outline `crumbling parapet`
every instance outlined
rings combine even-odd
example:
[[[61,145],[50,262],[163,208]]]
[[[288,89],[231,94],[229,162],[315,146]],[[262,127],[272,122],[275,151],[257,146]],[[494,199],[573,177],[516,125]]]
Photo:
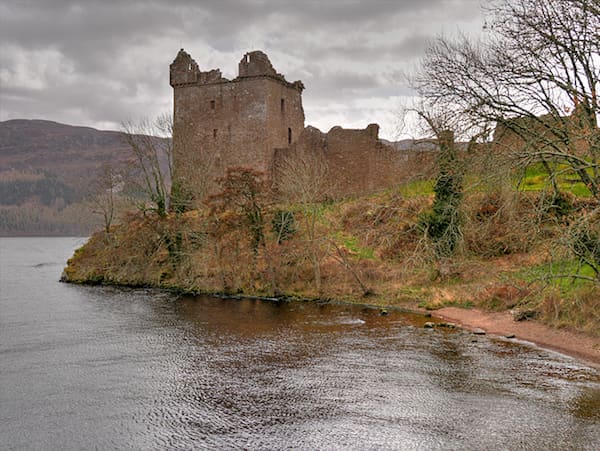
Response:
[[[239,63],[239,77],[259,76],[264,75],[282,78],[283,79],[282,75],[277,73],[273,67],[267,55],[261,51],[253,51],[245,54]]]
[[[170,67],[170,85],[173,87],[197,82],[198,78],[199,68],[197,64],[189,54],[182,49],[181,48]]]
[[[200,70],[198,65],[194,59],[181,48],[170,67],[170,86],[175,87],[197,84],[205,84],[226,82],[230,81],[222,77],[222,73],[219,69],[215,69],[204,72]]]
[[[304,88],[304,84],[299,80],[292,83],[288,82],[283,75],[277,72],[272,65],[267,55],[261,51],[258,50],[246,53],[240,61],[238,67],[238,79],[242,79],[252,77],[270,77],[298,90],[301,92]]]

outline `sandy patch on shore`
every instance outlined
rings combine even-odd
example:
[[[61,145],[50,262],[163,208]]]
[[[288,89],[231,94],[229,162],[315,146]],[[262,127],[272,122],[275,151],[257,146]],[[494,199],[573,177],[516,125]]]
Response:
[[[502,336],[508,336],[514,334],[515,338],[534,343],[539,346],[560,352],[588,362],[600,368],[600,339],[588,335],[567,330],[554,329],[534,321],[525,321],[515,322],[509,312],[485,312],[475,309],[470,310],[453,307],[446,307],[432,312],[432,316],[457,323],[468,329],[480,328],[485,330],[487,334]]]

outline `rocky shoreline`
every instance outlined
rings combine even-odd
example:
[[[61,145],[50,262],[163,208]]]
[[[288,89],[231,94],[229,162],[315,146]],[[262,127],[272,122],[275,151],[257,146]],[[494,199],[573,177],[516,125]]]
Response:
[[[434,312],[434,316],[442,320],[455,322],[465,329],[473,331],[478,330],[484,330],[489,334],[531,343],[537,346],[577,358],[595,367],[600,369],[600,340],[584,333],[563,329],[555,329],[533,320],[523,321],[514,321],[509,312],[486,312],[475,309],[463,309],[455,307],[445,307]]]

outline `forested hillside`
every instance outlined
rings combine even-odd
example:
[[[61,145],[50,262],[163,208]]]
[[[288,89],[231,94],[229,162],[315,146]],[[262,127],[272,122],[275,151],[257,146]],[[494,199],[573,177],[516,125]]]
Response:
[[[100,226],[100,218],[92,214],[85,200],[90,194],[90,187],[104,163],[116,168],[128,166],[131,156],[130,151],[124,143],[120,132],[98,130],[87,127],[77,127],[44,120],[18,120],[0,121],[0,235],[87,235]]]

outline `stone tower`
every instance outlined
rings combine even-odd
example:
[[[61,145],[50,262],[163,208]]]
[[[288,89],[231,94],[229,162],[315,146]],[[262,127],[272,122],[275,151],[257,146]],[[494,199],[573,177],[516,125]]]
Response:
[[[304,116],[301,94],[304,88],[301,81],[288,82],[283,75],[276,72],[266,54],[260,51],[246,53],[239,64],[239,75],[231,81],[223,77],[219,69],[202,72],[190,55],[181,49],[170,67],[170,84],[174,90],[173,138],[174,142],[173,171],[174,186],[191,196],[195,204],[214,190],[214,180],[224,174],[226,168],[242,166],[265,172],[270,177],[272,173],[275,149],[287,147],[297,140],[304,128]]]

